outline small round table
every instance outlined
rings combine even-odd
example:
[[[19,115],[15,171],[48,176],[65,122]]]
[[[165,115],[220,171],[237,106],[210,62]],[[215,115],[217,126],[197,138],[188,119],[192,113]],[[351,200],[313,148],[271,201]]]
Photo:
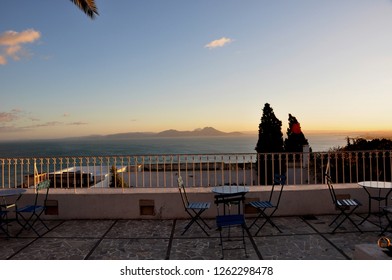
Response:
[[[211,191],[215,193],[215,202],[218,207],[220,203],[221,204],[224,204],[223,210],[225,216],[226,212],[226,205],[228,208],[230,213],[231,204],[239,205],[238,206],[238,214],[242,213],[241,212],[241,201],[242,203],[247,192],[249,192],[249,188],[250,187],[233,185],[234,186],[224,185],[226,186],[221,186],[213,187]]]
[[[26,192],[26,189],[18,188],[11,188],[7,189],[0,189],[0,197],[3,197],[18,196]]]
[[[368,195],[369,201],[368,205],[369,207],[367,216],[362,220],[360,224],[361,224],[369,218],[371,214],[371,204],[372,200],[375,200],[379,202],[379,207],[381,202],[381,201],[385,200],[385,206],[389,205],[388,204],[388,198],[390,194],[392,191],[392,182],[376,181],[361,181],[363,182],[358,182],[358,185],[362,186],[364,188]],[[378,190],[378,194],[374,194],[374,191],[370,191],[370,189],[374,189]]]
[[[243,186],[232,186],[224,185],[226,186],[223,186],[213,187],[211,191],[217,194],[244,194],[248,192],[249,192],[249,187]]]

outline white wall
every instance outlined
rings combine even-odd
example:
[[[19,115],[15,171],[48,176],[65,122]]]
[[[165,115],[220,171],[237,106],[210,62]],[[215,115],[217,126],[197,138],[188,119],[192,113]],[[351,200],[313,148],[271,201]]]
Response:
[[[64,219],[160,219],[189,218],[184,210],[179,193],[177,188],[145,188],[113,189],[105,188],[103,189],[91,188],[89,189],[51,189],[49,195],[49,200],[56,200],[58,203],[58,215],[46,215],[45,218]],[[292,215],[325,214],[336,213],[328,189],[325,185],[303,185],[299,186],[286,186],[282,198],[280,208],[275,215]],[[356,184],[340,184],[335,186],[337,194],[350,194],[351,197],[359,199],[364,205],[357,212],[366,212],[368,208],[368,197],[365,191]],[[207,201],[211,202],[211,209],[205,212],[205,217],[215,217],[217,210],[213,203],[214,195],[211,191],[211,188],[188,188],[189,199],[197,201]],[[270,187],[255,186],[250,188],[250,192],[246,196],[248,200],[261,198],[267,199]],[[154,215],[140,215],[140,200],[146,200],[153,201],[154,205]],[[33,198],[32,190],[28,190],[22,197],[21,202],[26,203]],[[373,202],[373,207],[376,211],[379,205]]]

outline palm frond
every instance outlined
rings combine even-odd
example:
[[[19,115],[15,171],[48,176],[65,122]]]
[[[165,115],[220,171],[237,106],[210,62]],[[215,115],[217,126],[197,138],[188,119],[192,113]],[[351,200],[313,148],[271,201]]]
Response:
[[[76,5],[87,15],[92,19],[94,19],[96,15],[100,15],[98,14],[98,10],[95,3],[95,0],[69,0],[71,1]]]

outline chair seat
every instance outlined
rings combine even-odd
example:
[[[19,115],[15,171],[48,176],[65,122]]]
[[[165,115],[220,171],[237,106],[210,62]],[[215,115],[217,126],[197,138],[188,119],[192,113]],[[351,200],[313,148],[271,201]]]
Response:
[[[210,203],[208,202],[189,202],[188,206],[186,207],[189,209],[206,209],[210,208]]]
[[[39,206],[31,205],[27,205],[27,206],[22,207],[16,211],[19,212],[32,212],[44,209],[44,206],[37,205]]]
[[[358,200],[354,199],[341,199],[343,200],[337,200],[336,203],[338,206],[360,206],[362,205]]]
[[[227,227],[235,225],[243,225],[245,224],[245,220],[244,215],[240,214],[237,214],[233,215],[226,215],[216,216],[216,223],[218,228]]]
[[[271,202],[267,201],[251,201],[253,202],[248,203],[252,206],[256,208],[271,208],[275,207]]]

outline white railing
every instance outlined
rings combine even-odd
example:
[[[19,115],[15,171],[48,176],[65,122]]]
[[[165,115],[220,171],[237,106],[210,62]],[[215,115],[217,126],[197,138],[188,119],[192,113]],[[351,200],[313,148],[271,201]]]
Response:
[[[125,188],[130,187],[145,188],[160,187],[164,188],[177,186],[177,178],[179,173],[184,178],[185,184],[189,187],[204,187],[222,185],[267,185],[271,183],[271,179],[275,173],[286,174],[288,185],[307,185],[324,183],[324,174],[328,161],[330,165],[329,172],[336,183],[353,183],[366,180],[373,180],[392,181],[392,156],[391,151],[358,151],[354,152],[290,153],[248,154],[210,154],[188,155],[154,155],[75,157],[21,158],[0,158],[0,188],[30,187],[45,179],[51,179],[52,188]]]

